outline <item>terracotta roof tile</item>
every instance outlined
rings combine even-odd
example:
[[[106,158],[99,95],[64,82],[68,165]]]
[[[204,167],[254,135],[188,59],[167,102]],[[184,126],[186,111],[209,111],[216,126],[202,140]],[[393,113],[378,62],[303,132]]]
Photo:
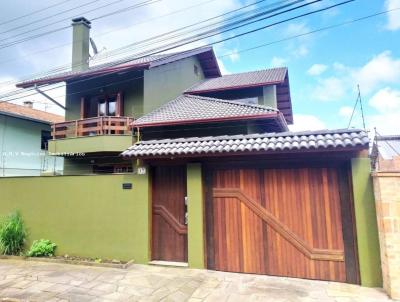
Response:
[[[63,122],[64,118],[63,116],[47,112],[31,108],[24,106],[11,103],[2,101],[0,101],[0,112],[8,113],[18,117],[25,118],[33,119],[39,121],[50,123]]]

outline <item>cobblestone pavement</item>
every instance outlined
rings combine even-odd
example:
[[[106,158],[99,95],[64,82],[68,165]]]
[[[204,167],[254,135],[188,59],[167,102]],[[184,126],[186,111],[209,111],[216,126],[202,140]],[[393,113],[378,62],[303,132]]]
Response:
[[[390,301],[382,289],[374,289],[339,283],[255,275],[230,273],[182,268],[172,268],[141,265],[134,265],[125,270],[119,269],[92,267],[13,260],[0,260],[0,301],[124,301],[215,301],[219,302],[230,301],[258,301],[291,302],[295,301],[314,302],[359,302]]]

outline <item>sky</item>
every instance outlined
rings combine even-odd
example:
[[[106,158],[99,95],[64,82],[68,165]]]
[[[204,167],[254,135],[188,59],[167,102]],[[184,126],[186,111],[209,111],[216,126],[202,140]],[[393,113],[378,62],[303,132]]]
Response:
[[[284,66],[288,67],[294,116],[294,124],[290,130],[306,130],[347,128],[358,94],[357,85],[359,85],[367,129],[373,131],[375,127],[379,134],[399,134],[400,104],[400,10],[356,22],[353,20],[384,11],[400,8],[400,0],[356,0],[345,5],[313,15],[306,16],[215,45],[214,49],[223,73],[228,74]],[[123,46],[191,24],[197,24],[203,20],[258,2],[257,0],[155,0],[153,4],[134,9],[130,7],[144,0],[47,0],[37,1],[16,0],[3,2],[0,14],[0,94],[14,88],[15,82],[58,67],[68,67],[71,61],[71,50],[72,30],[69,26],[71,17],[84,16],[91,19],[119,10],[123,12],[92,21],[91,35],[101,53],[93,62],[100,61],[111,51]],[[232,32],[222,33],[210,39],[185,46],[189,48],[207,44],[252,29],[340,2],[340,0],[322,0],[297,11],[260,22]],[[34,95],[13,101],[20,104],[23,100],[35,101],[34,108],[62,114],[62,110],[39,95]],[[62,27],[66,29],[10,46],[6,44],[20,39]],[[350,127],[363,128],[361,113],[359,105],[356,110]],[[47,93],[63,104],[65,90],[62,86]],[[260,7],[273,3],[285,1],[262,1],[246,9]],[[345,25],[304,35],[310,32],[341,23]],[[220,22],[223,18],[214,19]],[[250,48],[266,45],[255,49]]]

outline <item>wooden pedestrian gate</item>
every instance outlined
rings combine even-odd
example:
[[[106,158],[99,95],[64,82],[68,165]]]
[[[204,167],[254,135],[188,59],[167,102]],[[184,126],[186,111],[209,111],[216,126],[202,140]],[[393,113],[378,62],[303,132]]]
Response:
[[[152,260],[157,260],[183,262],[187,262],[187,227],[185,223],[185,219],[186,207],[185,203],[186,191],[186,166],[158,166],[153,168],[152,187]]]
[[[353,212],[347,164],[334,167],[243,168],[216,168],[208,170],[206,176],[206,209],[207,265],[209,269],[225,271],[263,274],[337,281],[353,283],[359,283],[359,278],[353,226]]]

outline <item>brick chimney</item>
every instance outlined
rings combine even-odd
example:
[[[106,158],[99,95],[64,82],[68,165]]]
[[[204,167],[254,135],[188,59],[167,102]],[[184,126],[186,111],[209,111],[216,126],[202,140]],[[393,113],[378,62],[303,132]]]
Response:
[[[33,107],[33,102],[31,101],[24,101],[23,104],[25,107],[30,108],[32,109]]]
[[[89,42],[91,23],[90,21],[83,17],[80,17],[72,19],[73,35],[72,60],[72,71],[81,71],[85,70],[89,68]]]

